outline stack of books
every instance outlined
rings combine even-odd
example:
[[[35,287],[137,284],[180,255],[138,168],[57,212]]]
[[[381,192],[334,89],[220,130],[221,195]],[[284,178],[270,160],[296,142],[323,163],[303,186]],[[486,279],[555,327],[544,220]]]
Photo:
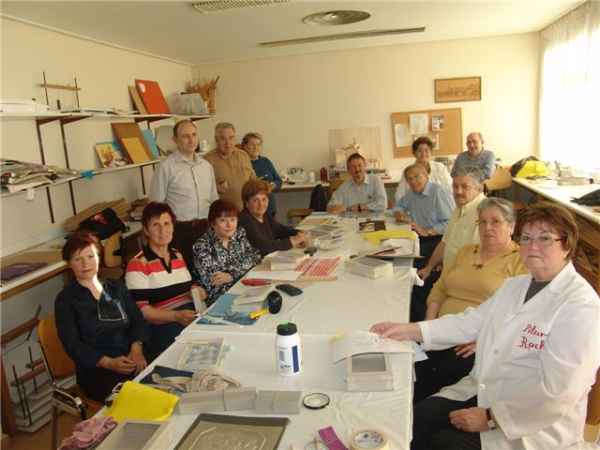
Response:
[[[368,256],[362,256],[350,260],[345,263],[346,270],[352,273],[373,279],[384,277],[392,277],[394,272],[393,263],[388,261],[384,261]]]

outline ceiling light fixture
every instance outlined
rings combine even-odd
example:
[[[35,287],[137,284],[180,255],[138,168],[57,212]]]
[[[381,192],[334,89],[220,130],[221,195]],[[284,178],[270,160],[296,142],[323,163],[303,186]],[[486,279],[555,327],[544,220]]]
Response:
[[[371,17],[371,14],[365,11],[349,10],[332,10],[334,11],[329,11],[311,14],[302,19],[303,23],[311,25],[342,25],[360,22],[365,20]]]
[[[393,35],[407,34],[411,33],[424,32],[426,28],[424,27],[419,27],[415,28],[396,29],[380,30],[375,30],[356,32],[318,36],[266,42],[259,43],[259,46],[264,47],[279,47],[293,45],[342,40],[347,39],[371,37],[379,37]]]
[[[207,0],[190,3],[199,13],[208,13],[219,12],[232,9],[247,8],[251,7],[268,6],[287,3],[291,0]]]

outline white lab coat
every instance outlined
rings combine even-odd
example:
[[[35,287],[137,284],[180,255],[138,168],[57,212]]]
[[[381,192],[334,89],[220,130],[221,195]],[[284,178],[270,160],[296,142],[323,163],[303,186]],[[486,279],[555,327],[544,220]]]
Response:
[[[600,363],[600,299],[594,290],[575,270],[570,262],[552,281],[524,305],[523,301],[531,280],[531,274],[508,279],[493,296],[480,306],[462,314],[450,315],[420,324],[426,350],[437,350],[477,340],[475,364],[470,374],[455,384],[442,389],[437,395],[461,401],[478,395],[478,406],[492,409],[500,428],[481,433],[482,450],[542,450],[576,448],[583,438],[588,394]]]

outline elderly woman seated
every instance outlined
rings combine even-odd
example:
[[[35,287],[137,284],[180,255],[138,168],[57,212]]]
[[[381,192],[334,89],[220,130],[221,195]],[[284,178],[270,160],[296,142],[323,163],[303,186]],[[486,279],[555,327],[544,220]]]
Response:
[[[195,311],[191,296],[192,280],[183,257],[179,251],[171,247],[175,221],[175,215],[167,203],[150,202],[144,209],[142,216],[143,231],[148,244],[128,263],[125,279],[132,296],[145,318],[150,324],[151,338],[150,343],[145,350],[148,359],[152,360],[166,349],[181,331],[195,319]],[[205,298],[206,294],[202,288],[196,287],[199,298]]]
[[[429,321],[405,324],[382,322],[373,326],[372,331],[386,338],[420,341],[427,350],[448,348],[476,341],[477,354],[473,370],[458,382],[416,404],[414,408],[412,449],[452,450],[473,449],[526,449],[537,450],[578,448],[583,439],[588,395],[600,363],[598,344],[600,340],[600,299],[595,291],[575,269],[571,261],[577,247],[578,229],[572,215],[560,206],[541,203],[523,211],[516,230],[522,261],[531,274],[508,278],[489,299],[476,308],[461,314],[451,314]]]
[[[245,229],[247,234],[248,239],[253,246],[259,250],[262,256],[278,250],[287,250],[294,248],[303,247],[306,241],[306,237],[304,233],[298,231],[293,228],[281,224],[268,213],[270,185],[266,182],[258,179],[251,179],[242,187],[242,197],[245,207],[239,216],[239,225]]]
[[[496,198],[487,198],[478,205],[478,223],[480,244],[463,246],[459,251],[453,263],[444,269],[441,276],[432,289],[427,300],[426,320],[432,320],[445,315],[461,313],[468,308],[475,308],[489,298],[508,278],[528,272],[520,259],[518,246],[511,238],[515,225],[515,214],[512,204],[507,200]],[[453,384],[469,373],[474,363],[475,344],[471,343],[446,350],[428,352],[429,359],[415,364],[416,380],[414,391],[414,401],[417,402],[435,393],[445,386]]]
[[[199,283],[207,293],[207,305],[211,304],[216,300],[232,286],[248,271],[260,261],[260,253],[249,243],[244,228],[238,228],[238,210],[233,203],[223,200],[217,200],[211,204],[208,217],[210,227],[208,232],[195,243],[193,248],[194,260],[194,266],[193,279]]]
[[[93,234],[80,232],[70,236],[62,251],[63,260],[67,261],[75,277],[75,281],[61,291],[55,301],[55,315],[58,334],[66,352],[75,363],[77,383],[85,395],[94,400],[103,402],[117,383],[131,379],[147,366],[143,351],[143,345],[148,342],[148,327],[140,311],[132,300],[128,291],[121,282],[112,280],[100,281],[98,275],[100,248],[98,239]]]

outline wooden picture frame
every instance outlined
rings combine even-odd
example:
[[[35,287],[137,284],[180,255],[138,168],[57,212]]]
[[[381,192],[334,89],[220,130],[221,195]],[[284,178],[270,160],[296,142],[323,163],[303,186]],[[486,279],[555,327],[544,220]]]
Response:
[[[481,101],[481,76],[476,76],[472,77],[463,77],[443,79],[434,79],[434,99],[435,103],[443,103],[467,101]]]

